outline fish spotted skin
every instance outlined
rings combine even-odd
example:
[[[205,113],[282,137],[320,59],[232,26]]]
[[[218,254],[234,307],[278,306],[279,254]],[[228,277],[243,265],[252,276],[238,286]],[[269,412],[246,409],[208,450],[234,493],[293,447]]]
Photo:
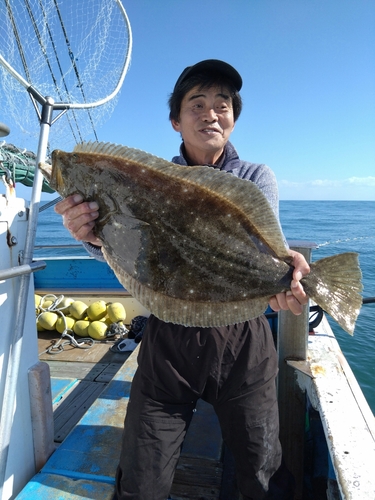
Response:
[[[264,312],[272,295],[290,289],[293,269],[280,226],[266,198],[254,183],[205,166],[180,166],[138,150],[106,143],[85,143],[77,146],[72,153],[57,151],[52,152],[52,169],[41,168],[53,188],[63,197],[79,192],[87,201],[95,200],[99,206],[99,217],[96,224],[96,233],[103,243],[103,254],[123,286],[151,312],[162,320],[189,326],[211,327],[237,323],[258,316]],[[311,273],[302,280],[305,290],[314,301],[335,318],[346,331],[352,333],[362,302],[361,274],[356,253],[346,253],[320,260],[311,265]]]

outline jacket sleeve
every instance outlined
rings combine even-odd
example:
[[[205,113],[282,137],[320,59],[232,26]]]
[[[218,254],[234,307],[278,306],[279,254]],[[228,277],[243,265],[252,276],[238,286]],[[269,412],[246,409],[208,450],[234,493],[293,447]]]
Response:
[[[232,170],[232,173],[239,178],[249,180],[256,184],[258,188],[262,191],[270,204],[278,220],[279,218],[279,204],[278,187],[276,177],[272,170],[266,164],[256,164],[242,161],[240,167]]]
[[[276,177],[273,171],[265,164],[254,164],[246,162],[242,162],[241,168],[237,172],[233,171],[234,174],[243,179],[246,179],[254,182],[263,193],[267,199],[279,223],[286,247],[289,248],[287,241],[281,227],[279,216],[279,202],[278,187]]]
[[[278,187],[276,177],[273,171],[266,165],[261,165],[254,173],[254,179],[251,179],[259,188],[263,193],[266,197],[270,204],[278,220],[279,218],[279,202]]]

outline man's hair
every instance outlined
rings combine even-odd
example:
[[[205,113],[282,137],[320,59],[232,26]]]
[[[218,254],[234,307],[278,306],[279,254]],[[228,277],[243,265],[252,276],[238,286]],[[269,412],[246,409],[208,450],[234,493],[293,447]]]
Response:
[[[175,87],[169,98],[168,102],[170,111],[169,115],[169,119],[179,121],[182,100],[189,91],[197,86],[199,91],[210,88],[214,86],[220,87],[228,91],[232,100],[234,121],[237,121],[242,109],[242,98],[232,82],[222,74],[218,73],[205,73],[191,75],[179,85]]]

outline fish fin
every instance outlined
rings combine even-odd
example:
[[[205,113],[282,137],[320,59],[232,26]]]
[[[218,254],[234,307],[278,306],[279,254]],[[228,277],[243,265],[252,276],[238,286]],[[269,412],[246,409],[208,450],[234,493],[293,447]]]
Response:
[[[138,281],[125,271],[124,266],[118,262],[118,260],[113,258],[113,253],[108,248],[102,247],[103,253],[108,263],[114,272],[120,282],[130,294],[142,304],[146,309],[163,321],[179,324],[186,326],[207,327],[218,327],[242,322],[259,316],[265,311],[268,305],[269,298],[262,297],[245,301],[239,301],[227,303],[217,302],[210,302],[206,303],[196,302],[192,302],[167,296],[159,292],[156,292]]]
[[[311,273],[301,280],[307,294],[344,329],[348,334],[353,335],[356,320],[360,311],[362,304],[362,298],[361,294],[363,287],[361,281],[362,274],[359,265],[358,258],[358,254],[353,252],[347,252],[318,260],[310,265]]]
[[[205,166],[193,166],[189,167],[177,165],[166,160],[140,150],[110,143],[91,142],[77,144],[73,152],[79,152],[117,156],[146,166],[159,172],[163,172],[168,176],[186,181],[220,197],[232,204],[235,210],[240,210],[247,219],[251,225],[251,233],[277,257],[284,259],[289,256],[279,223],[266,197],[255,183],[248,180],[240,179],[223,171],[216,170]]]

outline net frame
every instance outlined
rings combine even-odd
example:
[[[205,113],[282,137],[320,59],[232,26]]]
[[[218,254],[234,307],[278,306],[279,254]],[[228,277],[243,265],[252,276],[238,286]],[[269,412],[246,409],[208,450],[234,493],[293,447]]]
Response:
[[[55,110],[62,110],[61,114],[52,120],[54,124],[63,114],[65,119],[58,121],[49,140],[49,149],[65,147],[88,139],[88,135],[94,134],[94,140],[98,140],[97,129],[114,109],[117,98],[130,64],[130,57],[132,50],[132,35],[129,19],[120,0],[46,0],[3,0],[0,4],[0,82],[2,89],[3,112],[7,111],[17,126],[13,132],[21,133],[20,141],[13,138],[14,142],[35,150],[30,141],[37,138],[36,132],[35,111],[40,122],[39,106],[44,103],[45,96],[49,96],[55,104]]]

